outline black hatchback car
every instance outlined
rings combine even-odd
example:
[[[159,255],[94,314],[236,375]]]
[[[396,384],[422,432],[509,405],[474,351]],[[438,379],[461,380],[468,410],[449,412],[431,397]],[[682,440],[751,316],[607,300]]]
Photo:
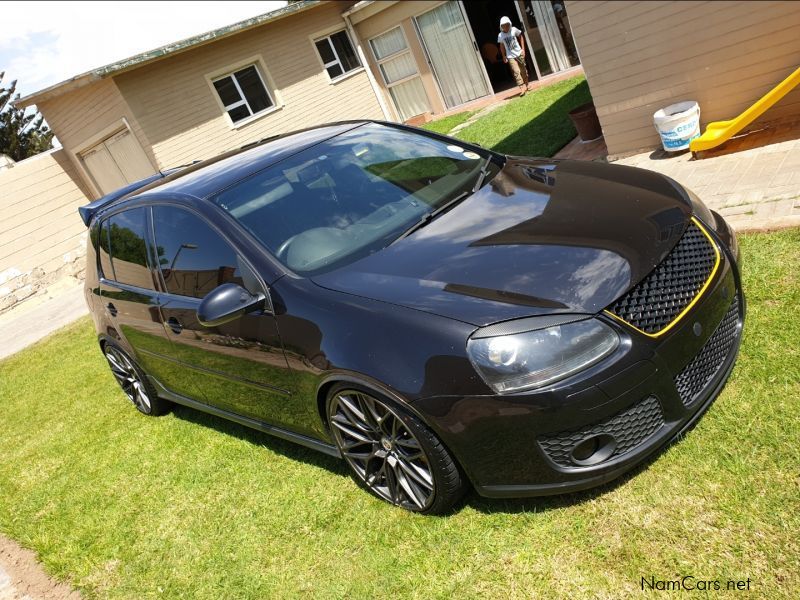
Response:
[[[737,265],[738,245],[727,223],[674,181],[653,172],[608,164],[505,156],[456,140],[396,124],[362,121],[332,124],[265,140],[207,161],[153,177],[79,209],[89,231],[86,295],[105,357],[128,398],[143,414],[159,415],[178,402],[345,459],[357,482],[382,499],[412,511],[438,513],[449,510],[469,486],[488,497],[543,495],[574,491],[604,483],[637,466],[693,424],[716,397],[734,364],[740,341],[745,307]]]

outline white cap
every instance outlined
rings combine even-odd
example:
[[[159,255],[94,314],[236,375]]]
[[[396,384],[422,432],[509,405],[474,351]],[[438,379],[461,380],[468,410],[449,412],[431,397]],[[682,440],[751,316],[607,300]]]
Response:
[[[501,27],[505,24],[511,25],[511,21],[509,17],[505,16],[503,16],[500,21],[500,25]]]

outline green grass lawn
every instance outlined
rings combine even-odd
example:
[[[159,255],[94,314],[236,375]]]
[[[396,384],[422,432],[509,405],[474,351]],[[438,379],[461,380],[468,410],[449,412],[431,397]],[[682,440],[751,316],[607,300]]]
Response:
[[[183,407],[162,418],[145,418],[128,405],[106,368],[87,318],[0,364],[0,531],[38,552],[48,572],[79,587],[87,597],[130,598],[392,597],[440,598],[619,597],[639,592],[641,578],[672,579],[686,575],[723,581],[750,578],[757,597],[796,597],[800,584],[800,382],[800,319],[800,229],[741,237],[749,313],[741,355],[727,387],[695,429],[638,473],[600,491],[546,499],[488,501],[471,495],[460,509],[446,518],[415,516],[378,501],[355,487],[338,461]]]
[[[512,99],[507,104],[487,114],[456,133],[454,137],[467,141],[507,154],[548,157],[554,155],[578,134],[568,116],[569,111],[592,100],[584,75],[578,76],[529,93],[525,96]],[[467,120],[473,113],[460,113],[429,123],[424,127],[441,133],[448,133],[453,127]]]
[[[454,128],[468,120],[477,111],[464,111],[422,125],[422,128],[442,134],[447,134]]]

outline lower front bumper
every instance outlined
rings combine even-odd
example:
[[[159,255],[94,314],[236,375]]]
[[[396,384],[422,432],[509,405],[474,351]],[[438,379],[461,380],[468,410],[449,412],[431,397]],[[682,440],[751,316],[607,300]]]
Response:
[[[635,468],[657,454],[672,442],[680,438],[682,434],[692,428],[711,405],[723,389],[734,366],[741,341],[740,333],[734,343],[734,349],[727,358],[714,381],[710,384],[705,394],[696,403],[696,409],[680,421],[651,438],[628,457],[613,468],[596,475],[560,482],[546,484],[510,485],[475,485],[476,491],[482,496],[496,498],[506,498],[554,495],[581,491],[602,485],[614,480]]]
[[[647,461],[693,425],[719,395],[735,363],[741,340],[746,305],[733,263],[729,261],[689,317],[664,340],[648,340],[633,332],[623,356],[606,368],[586,373],[583,379],[558,388],[519,395],[426,398],[414,402],[414,407],[456,456],[479,494],[489,497],[516,497],[550,495],[579,491],[607,483]],[[599,433],[611,434],[615,448],[606,459],[579,465],[575,459],[576,441],[586,434],[590,438]],[[690,377],[699,368],[706,368],[709,377]],[[721,350],[716,342],[724,332],[727,343]]]

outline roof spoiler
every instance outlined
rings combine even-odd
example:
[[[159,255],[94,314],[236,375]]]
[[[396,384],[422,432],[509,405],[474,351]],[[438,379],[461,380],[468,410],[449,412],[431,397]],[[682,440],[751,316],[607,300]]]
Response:
[[[78,208],[79,214],[86,227],[88,227],[94,215],[105,206],[130,194],[144,187],[168,176],[190,165],[181,165],[181,166],[158,172],[148,177],[128,185],[106,195],[88,204]],[[201,161],[193,161],[192,165]]]

